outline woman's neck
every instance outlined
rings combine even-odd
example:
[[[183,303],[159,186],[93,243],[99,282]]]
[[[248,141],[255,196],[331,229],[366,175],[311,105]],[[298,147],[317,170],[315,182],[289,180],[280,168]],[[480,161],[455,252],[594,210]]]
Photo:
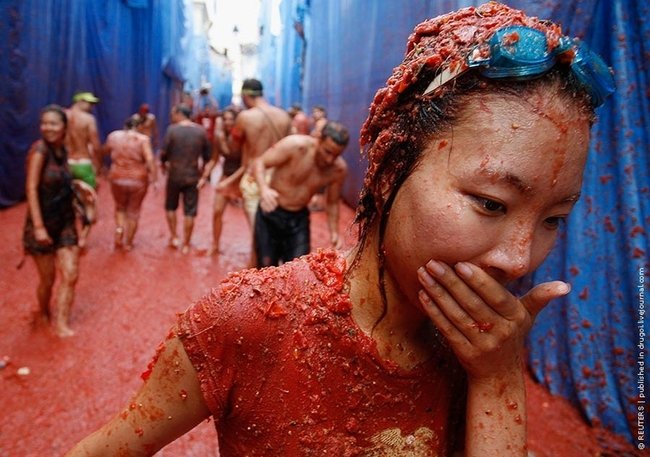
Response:
[[[352,317],[361,330],[376,341],[379,353],[382,357],[395,362],[402,367],[408,369],[430,358],[435,345],[433,326],[416,303],[411,303],[400,289],[398,280],[385,264],[381,274],[376,231],[369,235],[363,248],[356,259],[357,250],[350,252],[347,265],[352,265],[352,270],[348,272],[349,294],[353,305]],[[382,298],[381,287],[383,279],[385,294]]]
[[[63,151],[63,140],[58,141],[50,142],[43,140],[44,142],[47,146],[49,148],[58,156],[62,155]]]

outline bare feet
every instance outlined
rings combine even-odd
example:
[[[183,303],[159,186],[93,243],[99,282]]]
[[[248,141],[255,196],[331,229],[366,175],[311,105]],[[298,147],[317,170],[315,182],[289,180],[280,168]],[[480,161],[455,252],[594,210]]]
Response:
[[[41,310],[39,311],[34,311],[31,320],[31,324],[33,328],[37,328],[43,326],[49,326],[51,317],[49,311],[50,310]]]
[[[77,246],[79,246],[79,254],[82,255],[86,255],[86,252],[88,252],[88,248],[86,245],[86,238],[79,237],[79,241],[77,241]]]
[[[168,247],[175,249],[177,249],[180,245],[180,241],[178,237],[174,236],[169,239]]]
[[[64,338],[70,337],[75,335],[75,332],[66,324],[62,323],[58,323],[55,327],[54,331],[59,337]]]
[[[214,246],[214,245],[208,250],[207,255],[210,256],[215,256],[219,255],[223,253],[218,246]]]
[[[124,231],[123,227],[117,227],[115,230],[114,246],[116,250],[122,248],[123,242],[122,240]]]

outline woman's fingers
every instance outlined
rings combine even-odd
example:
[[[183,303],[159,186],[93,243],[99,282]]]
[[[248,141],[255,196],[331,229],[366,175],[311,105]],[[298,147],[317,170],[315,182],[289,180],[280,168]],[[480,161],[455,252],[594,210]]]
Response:
[[[504,318],[510,320],[518,320],[522,318],[522,313],[523,309],[516,297],[515,297],[497,281],[480,268],[470,263],[465,262],[461,262],[455,265],[454,269],[462,279],[477,295],[483,302],[488,304],[493,311]]]
[[[433,314],[427,311],[437,325],[443,325],[447,329],[444,333],[452,334],[451,325],[466,338],[474,342],[481,333],[487,333],[494,329],[495,333],[506,335],[516,331],[513,327],[518,327],[522,331],[526,331],[531,325],[539,311],[551,300],[566,294],[570,289],[566,283],[555,281],[538,285],[520,300],[514,296],[498,282],[480,268],[467,262],[457,263],[453,269],[444,263],[432,260],[418,270],[418,275],[424,294],[420,294],[420,301],[425,305],[435,305],[437,311]],[[444,315],[444,321],[437,313]]]
[[[445,314],[432,299],[425,290],[420,290],[418,294],[419,299],[425,311],[438,330],[446,340],[450,343],[452,347],[458,347],[470,345],[470,342],[465,335]]]
[[[482,269],[470,263],[462,262],[455,265],[455,270],[458,274],[495,312],[507,319],[516,321],[521,319],[523,310],[527,311],[532,322],[537,315],[551,300],[567,294],[570,290],[570,285],[561,281],[554,281],[540,284],[533,288],[521,299],[517,299],[498,282]]]
[[[432,288],[439,296],[443,297],[447,308],[453,310],[454,315],[463,315],[467,316],[465,320],[469,320],[469,324],[473,324],[477,321],[494,320],[499,317],[492,308],[491,303],[478,294],[476,290],[477,285],[480,281],[473,272],[466,272],[462,275],[443,263],[432,260],[426,264],[425,271],[429,273],[437,286]]]
[[[552,300],[568,294],[571,289],[570,285],[561,281],[552,281],[537,285],[521,298],[521,302],[532,317],[534,319],[541,310]]]
[[[538,285],[520,300],[483,270],[475,265],[465,262],[458,263],[452,268],[443,263],[432,260],[418,270],[418,279],[423,288],[417,293],[423,309],[448,343],[468,373],[475,377],[488,377],[501,373],[508,373],[520,364],[520,357],[526,335],[539,311],[551,300],[569,292],[569,286],[559,280]]]
[[[476,342],[476,336],[490,329],[499,318],[481,298],[475,293],[448,267],[436,262],[429,262],[427,266],[419,269],[418,274],[421,283],[424,289],[420,295],[420,300],[425,307],[426,311],[444,336],[451,341],[467,341]]]

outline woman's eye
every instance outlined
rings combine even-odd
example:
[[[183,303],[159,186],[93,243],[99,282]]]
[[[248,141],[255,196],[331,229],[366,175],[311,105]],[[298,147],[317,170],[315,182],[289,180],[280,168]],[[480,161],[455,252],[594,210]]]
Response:
[[[551,229],[557,229],[566,221],[566,217],[564,216],[554,216],[556,217],[551,217],[547,218],[544,222],[547,227]]]
[[[477,203],[481,209],[488,213],[493,214],[497,213],[500,214],[506,214],[506,208],[503,204],[485,197],[473,196],[473,198]]]

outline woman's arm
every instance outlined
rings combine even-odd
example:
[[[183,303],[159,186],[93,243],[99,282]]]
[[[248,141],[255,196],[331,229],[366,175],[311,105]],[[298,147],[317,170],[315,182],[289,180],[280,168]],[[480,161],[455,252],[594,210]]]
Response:
[[[212,148],[212,154],[210,159],[203,168],[201,176],[197,184],[197,188],[201,189],[210,178],[212,171],[219,162],[220,154],[219,149],[215,142]]]
[[[231,186],[234,186],[235,184],[240,182],[246,170],[246,167],[242,165],[233,174],[222,180],[217,184],[216,189],[219,192],[223,192]]]
[[[419,295],[424,310],[448,342],[468,376],[465,453],[466,457],[526,456],[526,399],[522,358],[525,338],[536,316],[550,300],[567,294],[570,290],[567,284],[557,281],[540,284],[519,300],[479,267],[464,261],[451,268],[443,263],[431,260],[426,266],[419,269],[418,274],[423,288]]]
[[[138,456],[150,456],[166,445],[184,434],[211,415],[204,402],[196,372],[178,338],[173,336],[162,344],[151,371],[144,374],[145,381],[142,387],[125,407],[107,423],[98,430],[84,439],[65,455],[69,457],[88,456],[96,457],[121,455]]]
[[[331,245],[338,249],[342,246],[339,234],[339,207],[341,191],[344,181],[347,175],[347,163],[341,158],[338,159],[338,167],[336,179],[326,188],[326,209]]]
[[[215,143],[219,150],[219,153],[224,156],[230,156],[231,154],[230,147],[229,147],[224,125],[223,120],[220,116],[216,121],[214,133]]]
[[[38,193],[38,189],[40,182],[42,170],[45,162],[44,154],[40,153],[35,146],[29,153],[27,166],[26,189],[27,202],[31,218],[34,228],[34,236],[37,242],[44,244],[51,244],[52,240],[46,230],[42,216]]]
[[[147,139],[143,141],[143,153],[145,160],[147,168],[149,180],[150,183],[155,183],[157,180],[157,168],[155,163],[151,141],[148,137]]]

